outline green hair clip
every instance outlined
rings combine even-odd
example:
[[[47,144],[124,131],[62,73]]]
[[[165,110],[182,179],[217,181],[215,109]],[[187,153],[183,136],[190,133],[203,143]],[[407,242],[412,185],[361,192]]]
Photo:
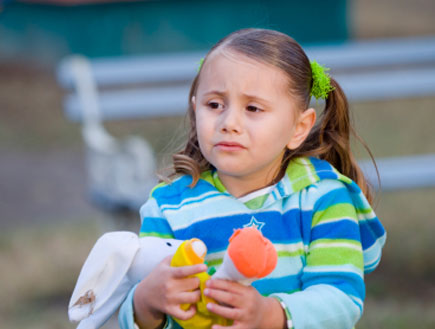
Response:
[[[204,58],[201,58],[198,65],[197,72],[199,72],[200,71],[202,66],[204,62]]]
[[[330,69],[319,64],[315,61],[311,61],[312,76],[313,80],[313,85],[311,90],[310,95],[315,97],[317,99],[321,98],[326,100],[330,91],[334,90],[334,86],[331,86],[330,77],[326,72]]]

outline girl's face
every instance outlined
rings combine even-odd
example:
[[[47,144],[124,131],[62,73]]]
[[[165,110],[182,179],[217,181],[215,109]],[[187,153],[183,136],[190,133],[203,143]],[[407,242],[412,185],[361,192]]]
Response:
[[[303,112],[296,108],[296,102],[289,94],[287,76],[280,69],[255,60],[241,54],[223,49],[213,52],[204,64],[201,74],[196,94],[192,100],[196,118],[197,133],[200,149],[203,155],[216,169],[220,179],[230,193],[237,197],[265,186],[271,182],[278,173],[286,148],[294,149],[302,143],[315,121],[315,112],[311,109]]]

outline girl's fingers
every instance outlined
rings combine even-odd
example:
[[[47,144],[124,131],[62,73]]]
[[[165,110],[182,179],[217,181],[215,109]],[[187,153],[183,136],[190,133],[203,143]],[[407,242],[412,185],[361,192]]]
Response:
[[[187,278],[179,279],[175,280],[176,283],[178,287],[177,291],[191,291],[199,288],[200,284],[200,279],[196,277],[189,277]]]
[[[208,303],[207,305],[207,309],[211,312],[217,315],[224,317],[224,318],[236,321],[241,319],[241,313],[240,309],[230,307],[213,303]]]
[[[174,297],[174,303],[178,304],[192,304],[196,303],[200,300],[201,294],[200,290],[194,290],[196,291],[183,292],[177,295],[175,299]]]
[[[207,281],[206,282],[206,286],[209,288],[221,290],[230,291],[234,293],[240,293],[241,289],[246,288],[239,283],[232,281],[228,280],[216,279],[211,279]]]
[[[206,288],[204,292],[205,295],[212,298],[221,304],[225,304],[234,307],[240,306],[246,293],[246,289],[248,289],[248,287],[243,286],[236,282],[231,281],[227,280],[208,280],[206,283]]]
[[[236,307],[241,305],[242,299],[241,301],[242,296],[239,295],[228,291],[208,288],[204,289],[204,294],[208,297],[209,297],[213,299],[220,304],[228,305],[232,307]]]
[[[163,259],[161,263],[165,267],[169,268],[174,279],[175,278],[183,278],[196,274],[207,271],[208,267],[204,264],[198,264],[194,265],[177,267],[173,267],[170,265],[172,257],[173,256],[168,256]]]
[[[194,316],[196,312],[196,308],[195,305],[191,305],[188,310],[183,310],[179,307],[174,308],[172,312],[170,311],[167,313],[170,315],[181,320],[187,320]]]
[[[213,329],[236,329],[241,327],[237,324],[239,323],[234,323],[233,325],[229,326],[214,325],[210,328]]]
[[[172,269],[172,273],[174,278],[184,278],[189,276],[192,275],[207,271],[207,266],[204,264],[199,264],[195,265],[178,267],[173,267]]]

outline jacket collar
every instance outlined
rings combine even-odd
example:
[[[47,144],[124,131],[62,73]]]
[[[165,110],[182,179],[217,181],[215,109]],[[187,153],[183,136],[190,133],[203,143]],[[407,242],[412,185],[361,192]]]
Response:
[[[352,184],[353,182],[348,178],[342,175],[333,167],[328,162],[312,157],[300,157],[291,160],[282,179],[281,179],[269,193],[269,196],[264,201],[261,207],[265,207],[279,200],[287,197],[304,189],[309,186],[318,182],[323,179],[338,179],[347,184]],[[201,178],[209,183],[219,191],[230,196],[225,187],[219,178],[216,171],[207,171],[202,173]]]

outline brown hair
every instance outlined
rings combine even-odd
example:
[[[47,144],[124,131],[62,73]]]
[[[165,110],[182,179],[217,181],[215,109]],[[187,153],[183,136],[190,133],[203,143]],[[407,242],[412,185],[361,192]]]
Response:
[[[334,88],[329,94],[325,102],[325,107],[318,122],[313,128],[306,140],[296,150],[287,150],[282,161],[281,171],[278,178],[282,177],[289,162],[293,158],[303,156],[314,156],[328,161],[343,174],[355,181],[360,187],[370,203],[373,199],[371,190],[350,149],[350,135],[354,136],[363,143],[371,156],[370,152],[362,141],[355,133],[351,125],[347,99],[338,83],[331,77],[331,83]],[[310,61],[300,45],[293,39],[287,35],[276,31],[263,29],[243,29],[232,33],[213,46],[204,59],[204,63],[214,50],[224,48],[245,55],[256,60],[276,66],[286,73],[289,79],[289,91],[296,100],[301,109],[308,109],[311,97],[310,93],[313,82]],[[192,187],[196,184],[202,172],[212,168],[211,164],[204,158],[200,150],[196,130],[195,113],[193,109],[192,98],[196,93],[201,73],[200,69],[192,84],[189,96],[188,116],[191,128],[188,135],[188,139],[184,149],[173,156],[174,174],[187,174],[193,177]]]

